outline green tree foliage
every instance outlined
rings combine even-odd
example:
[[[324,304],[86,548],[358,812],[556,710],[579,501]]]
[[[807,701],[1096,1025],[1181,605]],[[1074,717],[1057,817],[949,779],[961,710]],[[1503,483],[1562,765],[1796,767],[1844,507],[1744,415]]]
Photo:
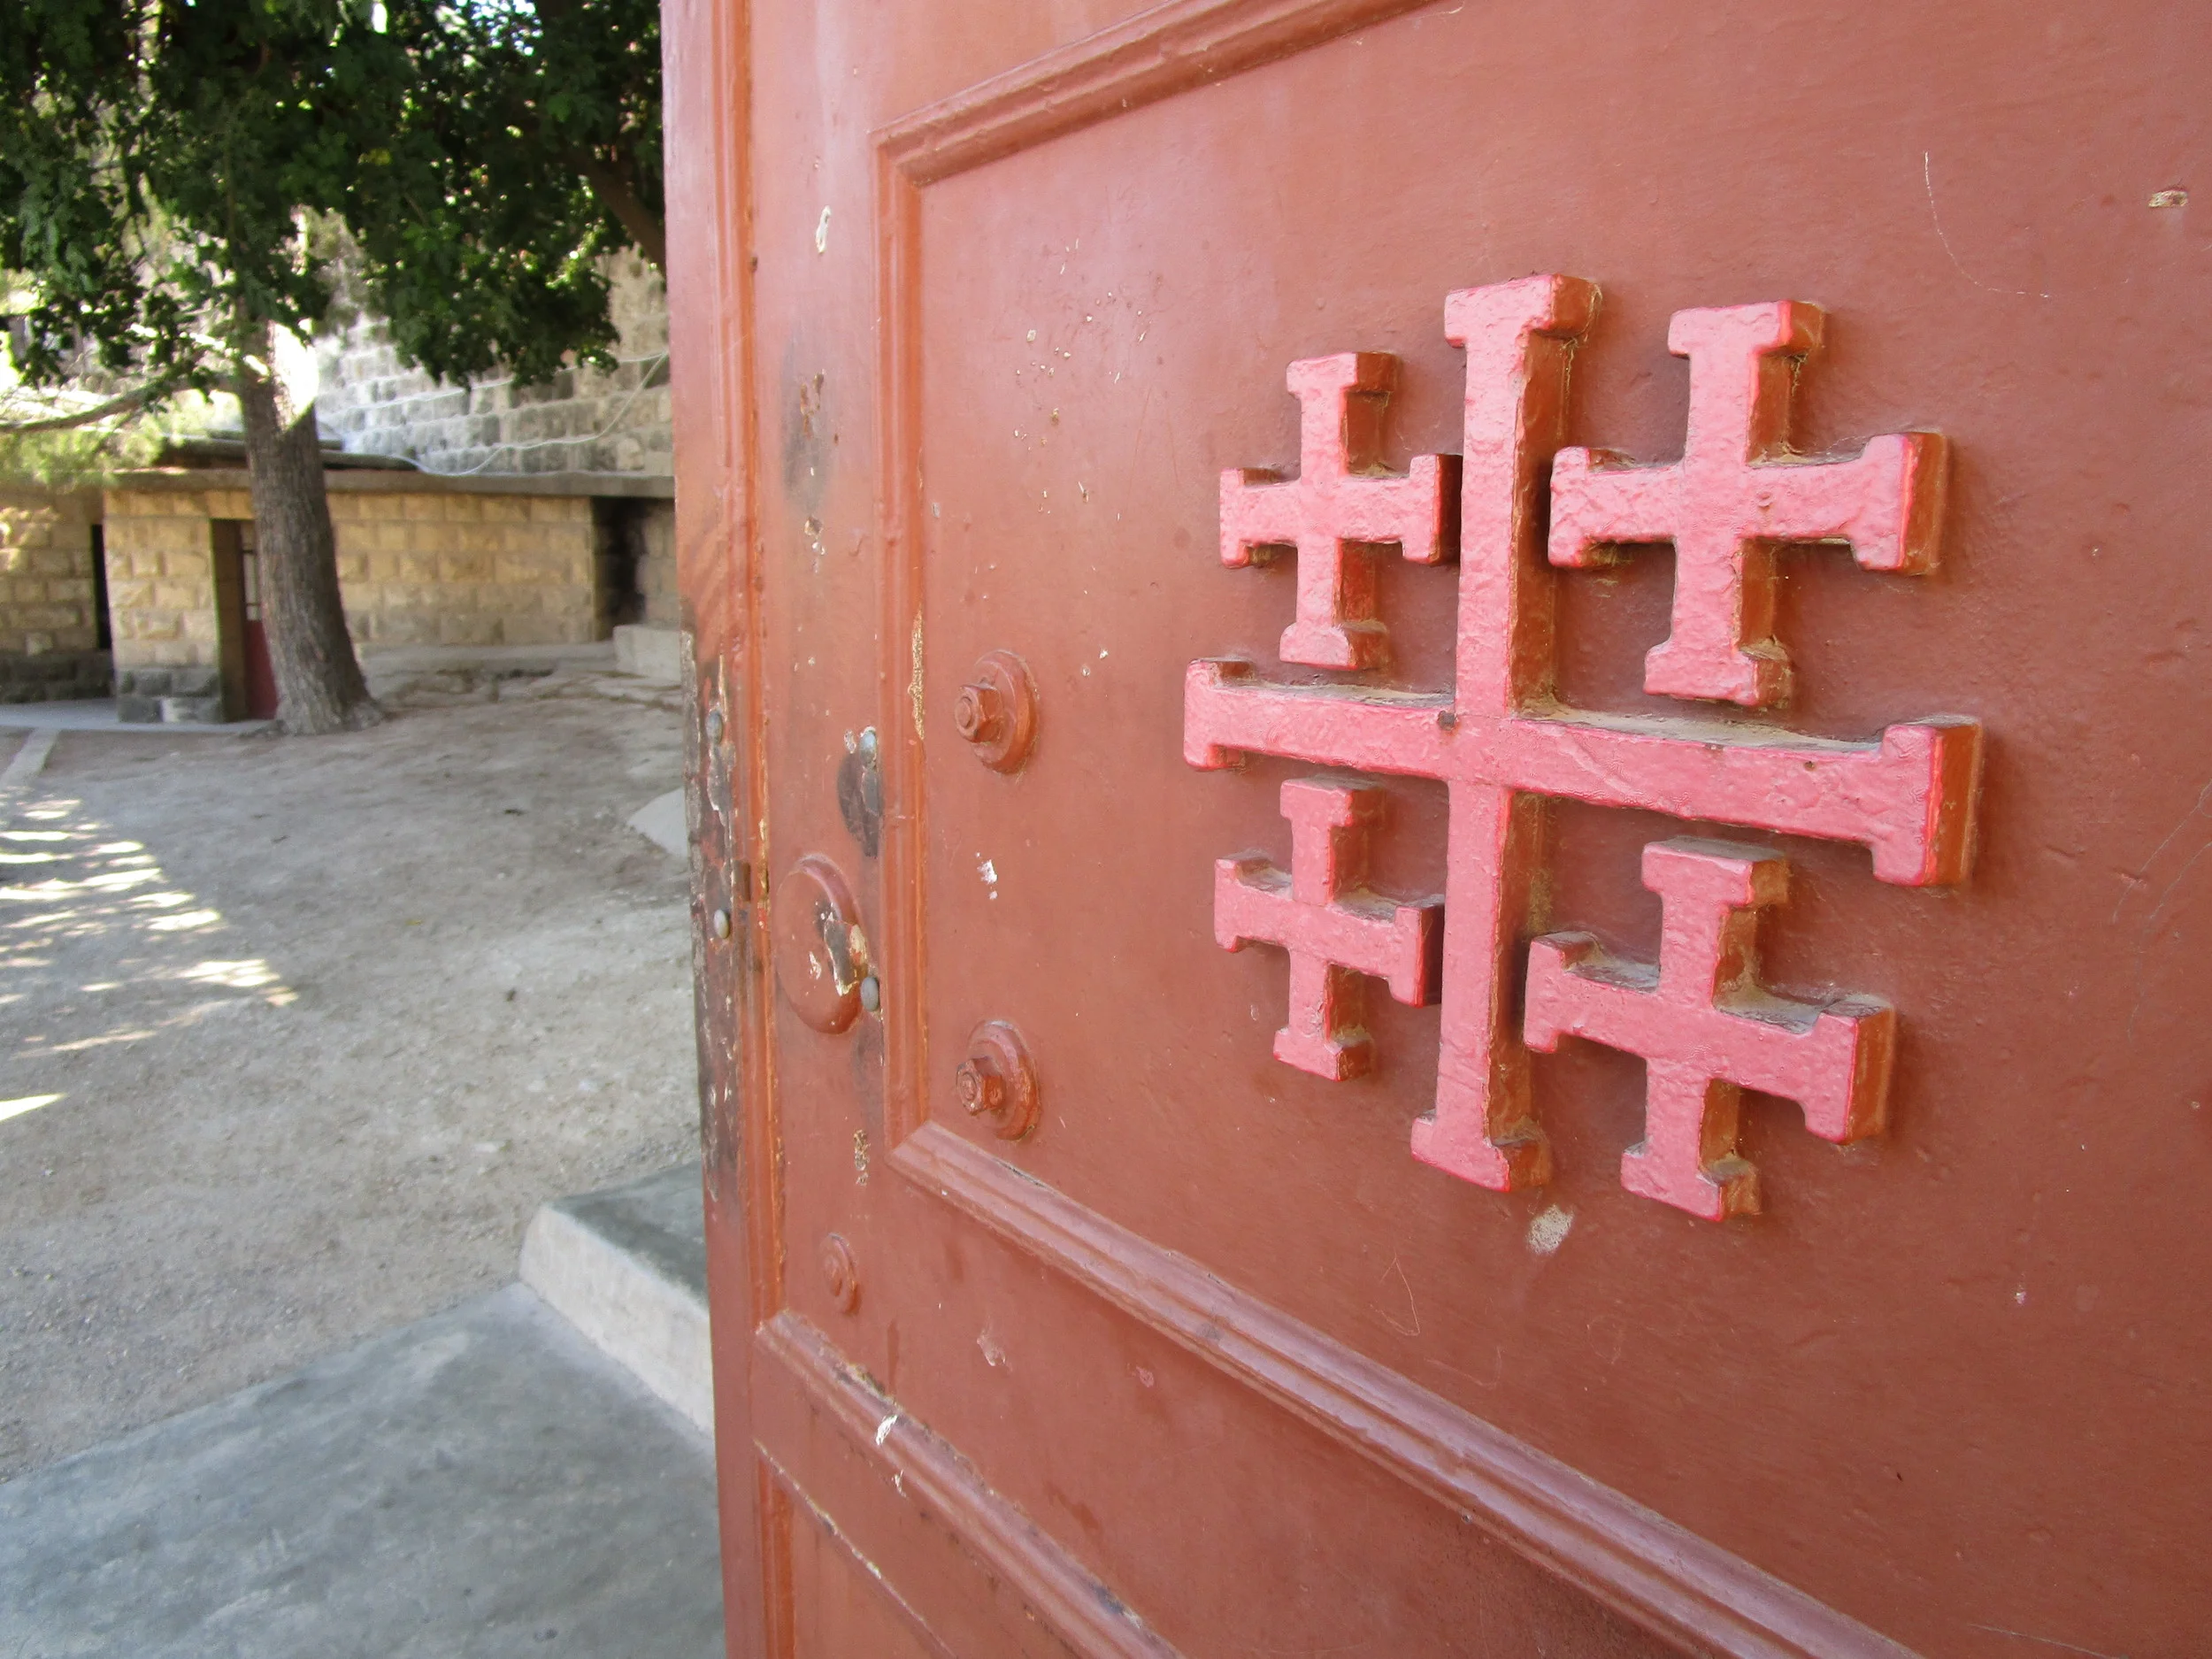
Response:
[[[455,7],[403,0],[388,12],[388,38],[410,60],[410,89],[388,137],[365,151],[343,211],[361,252],[370,303],[387,318],[400,354],[444,380],[473,376],[502,365],[526,383],[549,379],[569,354],[611,366],[607,291],[599,256],[633,245],[657,267],[664,264],[657,0],[478,0]]]
[[[648,0],[0,0],[0,270],[15,296],[9,350],[26,386],[90,388],[68,420],[159,408],[183,392],[236,391],[244,411],[265,565],[272,565],[271,639],[289,724],[351,724],[366,698],[342,628],[311,411],[272,393],[272,328],[310,337],[331,314],[338,273],[326,225],[349,229],[365,297],[388,319],[401,357],[449,380],[504,366],[524,383],[542,382],[574,359],[608,365],[613,337],[599,257],[626,245],[662,261],[657,11]],[[321,644],[293,654],[287,630]]]
[[[345,223],[359,251],[364,288],[405,358],[447,380],[503,367],[532,384],[612,343],[599,256],[626,245],[663,264],[657,5],[651,0],[0,0],[0,264],[33,298],[12,342],[18,368],[35,385],[96,366],[158,397],[177,388],[212,389],[233,373],[241,330],[272,324],[311,334],[333,303],[329,249],[310,245],[312,214]]]

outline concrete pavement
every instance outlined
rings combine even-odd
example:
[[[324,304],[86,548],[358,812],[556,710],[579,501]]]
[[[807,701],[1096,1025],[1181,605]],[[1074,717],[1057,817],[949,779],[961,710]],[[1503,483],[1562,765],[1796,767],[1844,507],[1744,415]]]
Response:
[[[518,1285],[480,1297],[270,1382],[0,1485],[0,1655],[12,1659],[128,1654],[138,1659],[480,1658],[571,1655],[584,1659],[706,1659],[720,1651],[720,1604],[710,1450],[704,1438]]]

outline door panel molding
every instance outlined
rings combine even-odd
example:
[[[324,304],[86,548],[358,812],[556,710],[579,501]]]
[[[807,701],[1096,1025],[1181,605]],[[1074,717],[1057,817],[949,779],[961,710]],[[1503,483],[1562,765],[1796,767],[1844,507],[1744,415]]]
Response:
[[[1125,1659],[1173,1659],[1177,1652],[1016,1506],[992,1489],[951,1445],[905,1413],[815,1326],[787,1310],[759,1327],[753,1344],[757,1448],[795,1500],[807,1505],[872,1575],[881,1580],[919,1632],[941,1647],[957,1631],[933,1629],[927,1620],[935,1609],[917,1604],[939,1586],[909,1582],[895,1589],[849,1530],[854,1518],[841,1505],[841,1525],[810,1496],[795,1474],[818,1465],[803,1441],[811,1421],[827,1423],[915,1517],[936,1519],[1058,1638],[1080,1653]],[[972,1616],[988,1610],[955,1585],[947,1588]],[[946,1651],[972,1651],[964,1642]]]
[[[1504,1544],[1655,1634],[1742,1659],[1819,1655],[1825,1659],[1909,1659],[1909,1650],[1255,1297],[1225,1284],[1194,1261],[1146,1240],[941,1126],[926,1124],[910,1135],[890,1159],[902,1174],[1247,1386],[1487,1530]]]
[[[1420,9],[1433,0],[1171,0],[1143,13],[948,97],[880,130],[875,142],[913,184],[933,182],[1152,102],[1308,49],[1351,30]]]

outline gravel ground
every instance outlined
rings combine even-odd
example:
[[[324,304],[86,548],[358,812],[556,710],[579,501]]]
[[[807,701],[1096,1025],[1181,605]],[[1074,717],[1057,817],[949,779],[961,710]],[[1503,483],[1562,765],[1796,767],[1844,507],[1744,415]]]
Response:
[[[575,674],[474,689],[361,733],[317,739],[64,733],[42,772],[0,800],[0,1479],[244,1386],[513,1279],[522,1229],[541,1201],[620,1181],[694,1154],[695,1109],[683,865],[623,822],[680,778],[679,717],[668,695],[632,680]],[[0,766],[17,750],[17,734],[0,732]]]

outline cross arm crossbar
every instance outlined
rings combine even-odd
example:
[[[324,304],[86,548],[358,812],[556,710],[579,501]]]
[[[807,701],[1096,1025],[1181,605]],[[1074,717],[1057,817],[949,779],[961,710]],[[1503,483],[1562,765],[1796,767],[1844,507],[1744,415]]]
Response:
[[[1981,729],[1974,721],[1941,717],[1887,727],[1875,741],[1840,741],[1675,718],[1527,712],[1488,718],[1458,713],[1442,697],[1328,686],[1302,687],[1262,682],[1242,661],[1202,660],[1190,664],[1186,685],[1185,757],[1194,768],[1222,769],[1250,752],[1386,774],[1492,783],[1530,793],[1869,846],[1878,878],[1903,886],[1949,884],[1962,879],[1971,861],[1971,810],[1980,766]]]

